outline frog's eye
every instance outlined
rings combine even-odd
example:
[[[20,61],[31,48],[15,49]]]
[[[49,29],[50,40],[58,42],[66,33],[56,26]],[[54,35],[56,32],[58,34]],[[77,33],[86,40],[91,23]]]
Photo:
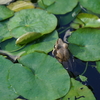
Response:
[[[34,40],[42,36],[42,34],[41,33],[31,32],[32,33],[27,33],[21,36],[16,40],[16,44],[21,45],[23,45],[33,41]]]

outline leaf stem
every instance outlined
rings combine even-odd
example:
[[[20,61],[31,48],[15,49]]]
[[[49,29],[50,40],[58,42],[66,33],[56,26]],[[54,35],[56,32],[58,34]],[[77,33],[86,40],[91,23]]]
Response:
[[[71,27],[68,27],[64,29],[63,29],[63,27],[60,28],[56,31],[60,31],[60,32],[57,32],[60,34],[69,29]],[[62,29],[64,30],[61,31],[59,30]]]
[[[81,75],[84,75],[88,67],[88,62],[86,62],[86,66],[84,70]]]

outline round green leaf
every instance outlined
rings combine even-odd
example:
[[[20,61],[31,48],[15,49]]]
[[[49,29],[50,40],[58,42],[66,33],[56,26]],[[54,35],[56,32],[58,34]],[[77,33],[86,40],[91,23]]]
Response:
[[[68,42],[71,44],[69,44],[69,48],[72,54],[76,57],[82,60],[87,61],[93,61],[100,60],[100,47],[99,49],[100,45],[100,31],[99,29],[85,28],[81,28],[72,33],[72,35],[68,38]]]
[[[57,23],[61,25],[60,26],[66,25],[70,23],[70,22],[74,20],[77,15],[81,10],[80,5],[77,5],[71,12],[63,15],[57,15],[58,21],[60,23]]]
[[[100,20],[98,16],[86,13],[81,13],[76,17],[79,19],[84,23],[84,27],[94,27],[95,28],[100,27]]]
[[[0,5],[0,21],[4,20],[13,16],[14,14],[15,13],[5,6],[1,5]]]
[[[1,43],[0,42],[1,49],[6,51],[11,52],[14,54],[19,54],[21,52],[25,51],[25,55],[29,53],[31,53],[35,51],[43,52],[48,53],[53,49],[54,45],[58,38],[58,34],[57,31],[55,31],[49,34],[45,35],[38,39],[29,44],[28,44],[25,46],[19,46],[15,44],[16,40],[16,39],[13,38],[5,41]]]
[[[100,14],[100,9],[99,11],[100,7],[100,1],[98,0],[79,0],[79,1],[81,5],[89,10],[93,11],[92,12]]]
[[[35,53],[29,54],[20,58],[19,61],[23,66],[27,66],[26,67],[16,66],[11,68],[9,74],[9,80],[12,86],[18,93],[19,94],[25,98],[29,99],[30,100],[54,100],[63,96],[69,91],[70,85],[70,78],[67,72],[62,66],[56,59],[49,56],[45,54],[41,53],[33,52]]]
[[[87,77],[80,75],[79,74],[79,79],[80,77],[81,81],[86,82],[87,81]]]
[[[13,36],[11,36],[6,24],[1,22],[0,25],[0,32],[1,30],[0,35],[0,42],[2,41],[6,41],[4,40],[11,38]]]
[[[37,33],[41,33],[43,35],[51,32],[55,29],[57,24],[57,20],[55,16],[52,14],[50,14],[43,10],[39,9],[24,9],[26,10],[22,10],[16,13],[15,12],[15,16],[11,18],[9,22],[8,23],[8,29],[10,30],[13,37],[18,38],[22,35],[28,33],[36,32]]]
[[[21,45],[27,44],[28,43],[42,36],[42,34],[41,33],[31,32],[33,33],[28,33],[24,34],[21,36],[16,40],[16,44]]]
[[[15,2],[14,2],[8,5],[7,7],[13,11],[17,12],[24,9],[31,9],[35,7],[31,2],[21,1],[17,1]]]
[[[51,0],[38,0],[38,2],[39,6],[43,8],[44,9],[45,9],[49,12],[55,14],[64,14],[69,12],[73,10],[73,8],[77,5],[78,1],[79,0],[52,0],[52,2],[49,1]]]
[[[74,80],[76,79],[71,78],[71,81],[72,85],[70,90],[67,95],[62,99],[65,100],[78,100],[76,99],[81,100],[96,100],[96,99],[90,89],[86,86],[82,84],[78,81]]]
[[[0,99],[3,100],[13,100],[18,97],[18,94],[15,92],[14,87],[13,89],[10,83],[9,82],[9,78],[8,80],[9,76],[9,69],[13,66],[14,67],[12,62],[6,59],[2,56],[0,56]]]

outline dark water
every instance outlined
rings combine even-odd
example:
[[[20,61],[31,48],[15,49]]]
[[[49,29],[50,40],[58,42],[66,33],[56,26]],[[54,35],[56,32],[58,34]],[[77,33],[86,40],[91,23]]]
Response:
[[[96,66],[95,62],[88,62],[88,66],[86,71],[83,75],[87,77],[88,79],[88,81],[84,83],[83,84],[87,85],[92,91],[94,95],[96,98],[96,100],[100,100],[100,73],[96,70],[95,66]],[[64,63],[63,65],[65,68],[66,69],[70,71],[71,71],[71,72],[73,75],[73,77],[77,77],[77,76],[82,74],[86,67],[86,62],[84,62],[72,56],[71,56],[68,62]],[[64,32],[60,34],[59,37],[63,39],[65,32]]]
[[[87,85],[93,92],[96,98],[96,100],[100,100],[100,75],[97,71],[95,67],[91,67],[94,66],[95,66],[95,62],[89,62],[88,65],[88,67],[84,75],[85,76],[88,78],[88,81],[84,83],[83,84]],[[76,76],[82,74],[86,66],[86,62],[81,61],[78,59],[74,59],[74,61],[73,63],[71,59],[71,65],[69,64],[69,69],[67,70],[69,70]],[[68,65],[64,64],[65,69],[67,66],[68,68]]]

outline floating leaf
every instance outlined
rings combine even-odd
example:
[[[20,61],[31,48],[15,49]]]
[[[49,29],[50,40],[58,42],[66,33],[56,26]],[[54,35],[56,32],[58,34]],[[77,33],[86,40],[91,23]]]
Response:
[[[22,46],[20,47],[15,44],[16,39],[10,39],[5,41],[0,44],[2,50],[9,51],[7,52],[12,52],[13,54],[17,54],[21,52],[25,51],[25,54],[31,53],[35,51],[43,52],[47,53],[51,51],[53,49],[54,45],[58,38],[58,34],[57,31],[55,31],[50,34],[48,34],[40,38],[35,41],[34,41],[31,43],[25,46]]]
[[[12,3],[9,5],[7,7],[12,10],[16,12],[17,12],[24,9],[31,9],[35,7],[31,2],[19,1],[15,1],[17,2]]]
[[[16,13],[14,17],[10,19],[10,21],[8,23],[8,29],[10,30],[13,37],[18,38],[24,34],[29,33],[30,33],[34,32],[38,34],[39,33],[43,34],[42,35],[47,34],[51,32],[55,29],[57,24],[57,20],[55,16],[52,14],[50,14],[43,10],[39,9],[24,9],[26,10],[22,10]],[[29,40],[34,37],[29,37],[31,38],[28,38]],[[42,36],[40,35],[39,35],[40,38]],[[26,37],[23,38],[25,39],[28,37],[24,38]]]
[[[79,0],[79,1],[81,5],[89,10],[93,11],[92,12],[100,14],[100,9],[99,11],[100,7],[100,1],[98,0]]]
[[[4,20],[13,16],[14,14],[15,13],[5,6],[1,5],[0,5],[0,21]]]
[[[0,99],[3,100],[13,100],[18,97],[18,95],[14,89],[14,87],[13,89],[10,83],[9,82],[9,78],[8,80],[9,76],[9,71],[12,66],[14,67],[12,62],[8,60],[1,56],[0,57]]]
[[[58,21],[60,23],[57,23],[61,25],[60,26],[69,24],[72,20],[73,22],[73,18],[74,20],[77,15],[81,10],[80,6],[78,4],[72,11],[72,12],[62,15],[57,15]]]
[[[96,99],[90,89],[86,86],[81,84],[80,82],[75,80],[76,79],[71,78],[72,85],[70,90],[67,95],[62,99],[65,100],[78,100],[76,99],[81,100],[96,100]]]
[[[99,29],[85,28],[81,28],[79,29],[72,33],[72,34],[68,39],[69,44],[70,42],[69,46],[70,52],[76,57],[84,61],[93,61],[100,60],[100,47],[99,49],[100,43],[100,31]]]
[[[71,26],[75,24],[76,24],[80,27],[77,28],[82,27],[85,27],[98,28],[100,27],[100,18],[98,16],[86,13],[80,13],[77,17],[73,22],[71,25]],[[77,29],[75,27],[71,27],[73,28]]]
[[[16,44],[21,45],[27,44],[28,43],[42,36],[42,34],[41,33],[31,32],[33,33],[28,33],[24,34],[21,36],[16,40]]]
[[[64,14],[69,12],[73,10],[73,8],[77,5],[78,1],[79,0],[51,0],[53,1],[47,0],[38,0],[38,3],[41,8],[45,9],[49,12],[55,14]]]
[[[13,36],[11,36],[6,24],[1,22],[0,25],[0,42],[2,41],[6,41],[4,40],[11,38]]]
[[[96,64],[96,68],[99,73],[100,73],[100,61],[97,61]]]
[[[19,61],[23,66],[27,66],[25,67],[19,66],[15,66],[10,69],[9,76],[9,81],[14,89],[16,90],[18,94],[19,94],[25,98],[29,99],[30,100],[54,100],[63,96],[69,91],[70,85],[70,78],[67,72],[62,66],[56,59],[49,56],[45,54],[41,53],[33,52],[35,53],[29,54],[20,58]]]
[[[84,82],[87,81],[87,77],[80,75],[79,74],[79,78],[82,79],[80,80]]]

